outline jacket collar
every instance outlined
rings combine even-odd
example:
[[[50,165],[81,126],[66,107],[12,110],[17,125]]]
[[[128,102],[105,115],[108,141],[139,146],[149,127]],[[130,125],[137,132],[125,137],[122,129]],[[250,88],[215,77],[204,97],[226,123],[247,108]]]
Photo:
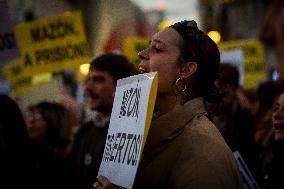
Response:
[[[206,114],[206,111],[204,107],[204,103],[203,98],[199,97],[189,101],[183,105],[176,105],[173,110],[161,116],[155,120],[153,120],[150,129],[149,134],[146,141],[145,151],[146,155],[149,151],[149,153],[156,148],[164,144],[168,141],[173,139],[182,133],[183,129],[187,124],[189,122],[193,119],[193,117]]]

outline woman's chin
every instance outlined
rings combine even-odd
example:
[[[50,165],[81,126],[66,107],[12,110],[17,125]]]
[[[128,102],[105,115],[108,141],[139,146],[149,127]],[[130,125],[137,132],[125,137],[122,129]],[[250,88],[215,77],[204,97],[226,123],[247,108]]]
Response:
[[[275,132],[274,137],[275,141],[284,141],[284,129],[279,129],[275,130]]]

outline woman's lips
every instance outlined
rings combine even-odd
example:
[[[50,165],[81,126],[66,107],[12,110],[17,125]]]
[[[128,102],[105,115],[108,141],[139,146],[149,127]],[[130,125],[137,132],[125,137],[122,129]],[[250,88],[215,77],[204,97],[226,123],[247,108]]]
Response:
[[[139,67],[139,72],[142,73],[142,74],[147,72],[145,68],[141,67]]]
[[[284,123],[274,123],[273,125],[275,130],[283,130],[284,128]]]

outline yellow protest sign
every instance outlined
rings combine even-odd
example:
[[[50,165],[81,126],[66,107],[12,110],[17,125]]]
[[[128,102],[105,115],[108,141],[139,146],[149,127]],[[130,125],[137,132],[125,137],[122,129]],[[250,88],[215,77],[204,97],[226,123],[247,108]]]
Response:
[[[5,65],[3,69],[3,73],[6,79],[12,81],[17,80],[22,75],[24,67],[24,66],[25,65],[20,63],[20,59],[15,59],[17,60],[11,61],[11,63]]]
[[[11,79],[28,76],[39,73],[59,71],[68,68],[76,67],[89,61],[89,48],[86,39],[81,13],[78,10],[73,12],[70,12],[60,15],[34,21],[17,25],[15,28],[16,39],[17,39],[22,56],[20,62],[23,66],[18,66],[19,75],[10,75],[9,70],[6,76]]]
[[[147,48],[149,45],[149,40],[148,38],[136,37],[129,37],[125,39],[123,47],[123,53],[134,65],[138,67],[139,62],[138,53],[143,50]]]
[[[50,73],[42,73],[44,74],[39,74],[32,76],[30,76],[22,77],[16,80],[11,83],[13,91],[12,91],[14,96],[22,95],[23,94],[42,85],[42,84],[46,83],[50,81],[52,77],[52,74]]]
[[[12,92],[14,96],[18,96],[29,90],[33,87],[32,84],[32,76],[25,76],[27,77],[22,77],[12,82],[11,83],[12,88]]]
[[[253,39],[249,40],[242,40],[223,42],[219,44],[219,48],[221,52],[231,51],[237,49],[241,49],[243,53],[243,57],[244,77],[244,87],[247,88],[252,88],[256,87],[257,84],[263,80],[265,80],[266,75],[265,74],[264,52],[262,44],[258,41]]]
[[[10,80],[13,91],[13,95],[16,96],[20,95],[28,91],[37,87],[42,84],[47,82],[51,80],[52,76],[52,73],[48,72],[38,74],[30,75],[21,75],[23,71],[24,67],[24,65],[20,63],[20,59],[15,59],[5,66],[3,72],[6,79]],[[21,76],[19,78],[18,74],[19,75]]]

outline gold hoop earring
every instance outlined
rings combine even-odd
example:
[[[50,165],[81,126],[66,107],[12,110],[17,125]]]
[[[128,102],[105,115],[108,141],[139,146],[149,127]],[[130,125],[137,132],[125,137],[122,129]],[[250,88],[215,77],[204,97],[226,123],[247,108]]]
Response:
[[[180,77],[176,80],[175,85],[178,92],[185,92],[187,88],[187,85],[183,83]],[[179,82],[181,82],[181,87],[179,87]]]

